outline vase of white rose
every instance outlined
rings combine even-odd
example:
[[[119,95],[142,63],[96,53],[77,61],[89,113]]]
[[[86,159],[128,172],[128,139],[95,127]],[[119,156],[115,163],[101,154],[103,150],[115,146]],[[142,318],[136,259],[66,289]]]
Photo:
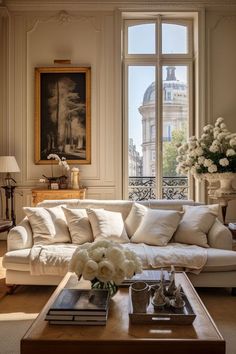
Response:
[[[75,251],[71,259],[69,266],[69,270],[76,273],[79,278],[81,276],[85,279],[91,281],[91,287],[103,289],[105,288],[109,290],[110,296],[114,296],[120,284],[127,278],[132,278],[137,273],[141,273],[142,269],[141,261],[137,255],[133,252],[112,241],[107,240],[99,240],[92,243],[86,243],[78,247]]]
[[[206,125],[203,129],[203,133],[199,139],[194,136],[190,137],[188,142],[179,146],[178,148],[177,167],[177,173],[186,174],[189,172],[197,179],[205,179],[209,181],[210,188],[215,181],[220,181],[220,190],[217,192],[228,193],[232,192],[232,182],[236,175],[236,133],[231,133],[227,128],[223,118],[219,117],[216,121],[214,126],[210,124]]]

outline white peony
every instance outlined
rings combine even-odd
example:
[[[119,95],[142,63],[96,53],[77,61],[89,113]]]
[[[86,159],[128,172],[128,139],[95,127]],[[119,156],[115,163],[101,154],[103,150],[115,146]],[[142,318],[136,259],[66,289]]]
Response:
[[[104,247],[99,247],[95,249],[91,249],[93,250],[89,251],[89,255],[93,261],[94,260],[95,262],[99,262],[104,259],[106,252],[106,248]]]
[[[91,260],[88,260],[85,265],[82,274],[83,278],[87,280],[91,280],[97,277],[98,269],[98,265],[95,261]]]
[[[116,283],[114,284],[120,285],[123,281],[124,280],[126,275],[125,272],[124,267],[123,269],[122,264],[120,267],[116,267],[115,272],[115,276],[114,274],[113,281]]]
[[[114,277],[116,273],[115,270],[114,266],[110,261],[106,260],[102,261],[98,264],[98,266],[97,279],[103,282],[105,282],[109,281],[114,280]],[[124,278],[124,276],[122,280],[123,282]]]
[[[84,279],[90,280],[97,279],[102,282],[108,282],[113,281],[117,284],[119,284],[127,277],[131,277],[136,273],[141,273],[142,269],[142,264],[140,258],[133,251],[125,249],[120,245],[110,240],[99,240],[94,242],[78,246],[73,255],[69,264],[69,270],[76,273],[78,276],[83,275]]]
[[[125,273],[128,278],[132,278],[135,275],[136,271],[136,265],[134,261],[132,260],[126,260],[123,264],[124,269]]]
[[[116,265],[118,265],[125,261],[125,257],[123,251],[123,249],[120,249],[115,247],[113,248],[108,248],[106,255],[106,258],[109,260],[114,261],[112,262]]]

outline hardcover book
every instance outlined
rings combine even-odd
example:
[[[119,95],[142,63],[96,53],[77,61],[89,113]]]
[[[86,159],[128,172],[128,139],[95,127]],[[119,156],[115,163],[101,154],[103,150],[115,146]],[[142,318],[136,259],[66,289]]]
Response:
[[[52,305],[47,315],[99,315],[106,314],[109,304],[109,295],[108,290],[104,289],[93,289],[89,290],[85,289],[63,289],[58,296]]]

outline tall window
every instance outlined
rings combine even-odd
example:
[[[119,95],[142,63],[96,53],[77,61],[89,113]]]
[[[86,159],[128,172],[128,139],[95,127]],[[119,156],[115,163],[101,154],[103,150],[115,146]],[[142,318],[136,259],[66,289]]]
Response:
[[[133,144],[127,150],[125,186],[129,199],[139,200],[156,198],[175,199],[187,199],[190,195],[188,176],[179,176],[176,170],[177,144],[186,141],[190,129],[192,117],[192,109],[193,55],[192,20],[169,19],[159,15],[151,20],[124,20],[124,74],[125,90],[124,94],[125,110],[125,139]],[[140,167],[135,169],[135,164]]]

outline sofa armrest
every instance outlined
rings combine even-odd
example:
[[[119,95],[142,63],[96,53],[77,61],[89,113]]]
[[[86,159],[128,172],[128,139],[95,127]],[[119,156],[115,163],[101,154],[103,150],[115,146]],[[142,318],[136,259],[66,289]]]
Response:
[[[28,218],[26,217],[16,226],[9,231],[7,238],[7,247],[8,251],[16,250],[20,249],[31,248],[33,244],[33,236],[31,227]]]
[[[208,234],[208,243],[210,247],[220,249],[232,250],[232,235],[230,231],[227,227],[222,224],[217,218],[215,222],[213,225],[210,230]]]

